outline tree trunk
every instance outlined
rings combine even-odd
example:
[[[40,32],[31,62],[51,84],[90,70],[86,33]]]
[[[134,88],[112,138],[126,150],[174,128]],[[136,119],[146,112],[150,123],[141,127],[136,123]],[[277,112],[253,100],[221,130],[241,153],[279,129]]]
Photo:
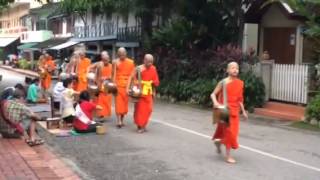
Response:
[[[238,43],[239,47],[242,47],[243,36],[244,30],[244,22],[245,24],[243,17],[243,16],[242,14],[239,18],[239,26],[238,39]]]
[[[86,38],[87,36],[88,29],[87,25],[87,21],[86,14],[79,14],[79,15],[82,20],[84,24],[84,32]]]

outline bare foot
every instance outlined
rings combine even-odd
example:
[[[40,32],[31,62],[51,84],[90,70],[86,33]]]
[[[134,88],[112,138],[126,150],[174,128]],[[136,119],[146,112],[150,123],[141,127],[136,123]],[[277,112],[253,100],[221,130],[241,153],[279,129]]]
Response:
[[[141,134],[145,132],[144,131],[143,129],[138,129],[137,132]]]
[[[236,162],[236,160],[234,158],[230,157],[226,157],[226,162],[231,164],[235,164]]]
[[[221,154],[221,141],[219,140],[214,140],[214,143],[217,149],[217,153],[220,154]]]

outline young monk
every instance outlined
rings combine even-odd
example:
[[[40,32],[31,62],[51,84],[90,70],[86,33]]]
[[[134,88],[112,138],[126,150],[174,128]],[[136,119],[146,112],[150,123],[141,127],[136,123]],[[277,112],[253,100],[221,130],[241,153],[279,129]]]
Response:
[[[91,60],[85,57],[85,53],[84,51],[80,51],[79,53],[80,57],[80,60],[77,66],[76,72],[78,77],[78,81],[76,87],[76,91],[82,92],[81,91],[87,90],[88,83],[87,80],[87,75],[89,67],[91,63]]]
[[[126,49],[122,47],[118,49],[118,56],[119,58],[113,61],[113,66],[115,67],[113,73],[113,82],[115,82],[117,86],[118,93],[115,99],[115,110],[117,118],[117,127],[120,128],[124,125],[123,120],[128,111],[128,104],[129,98],[126,90],[128,82],[128,80],[133,71],[135,67],[134,62],[132,59],[127,58],[127,54]]]
[[[239,70],[239,66],[236,62],[232,62],[228,64],[227,69],[228,77],[222,81],[218,83],[211,96],[215,108],[222,106],[223,102],[223,84],[225,84],[227,95],[227,105],[229,109],[229,113],[230,115],[228,124],[220,121],[217,126],[213,139],[217,147],[217,152],[221,154],[221,144],[224,144],[226,148],[226,155],[225,159],[227,163],[236,163],[236,160],[232,157],[230,153],[231,149],[237,149],[239,145],[238,144],[239,122],[239,114],[241,110],[246,120],[248,116],[244,108],[243,101],[243,93],[244,83],[238,78]],[[219,96],[219,98],[216,97]]]
[[[44,54],[41,58],[39,66],[40,72],[44,75],[39,76],[41,77],[41,86],[42,90],[46,93],[50,88],[51,84],[52,75],[51,75],[54,71],[56,67],[55,63],[52,58],[48,53],[44,53]]]
[[[94,64],[90,66],[90,70],[88,71],[95,72],[96,72],[96,82],[100,90],[99,94],[97,98],[97,99],[93,102],[102,107],[102,111],[98,111],[98,115],[102,120],[111,116],[111,104],[112,98],[111,94],[106,94],[105,89],[104,91],[104,86],[103,82],[106,80],[111,79],[112,73],[112,66],[110,63],[110,59],[109,55],[107,51],[102,51],[101,54],[101,61]]]
[[[76,92],[77,88],[78,80],[77,72],[77,68],[80,61],[80,58],[79,51],[75,51],[72,56],[71,55],[70,61],[67,65],[66,68],[66,72],[71,79],[72,79],[73,83],[73,88]]]
[[[137,103],[135,103],[134,116],[134,121],[137,126],[137,132],[139,133],[143,133],[146,131],[146,127],[147,125],[152,112],[153,104],[153,100],[155,96],[156,92],[155,91],[155,87],[159,86],[159,81],[158,74],[156,68],[153,64],[154,59],[152,55],[150,54],[146,54],[144,58],[144,64],[137,67],[135,71],[133,73],[131,77],[127,86],[127,91],[129,94],[129,87],[131,83],[135,76],[136,77],[138,72],[137,69],[139,69],[141,75],[142,95],[139,99]]]

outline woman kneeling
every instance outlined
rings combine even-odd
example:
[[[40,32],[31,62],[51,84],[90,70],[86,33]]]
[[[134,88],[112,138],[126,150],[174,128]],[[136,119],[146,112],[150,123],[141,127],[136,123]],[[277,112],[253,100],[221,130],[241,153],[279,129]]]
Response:
[[[99,126],[100,126],[100,124],[93,121],[93,114],[94,110],[99,110],[103,109],[99,106],[94,104],[95,103],[90,102],[90,95],[88,91],[82,91],[80,94],[79,101],[79,103],[76,107],[76,117],[73,124],[75,130],[79,133],[83,133],[96,132],[96,127]]]

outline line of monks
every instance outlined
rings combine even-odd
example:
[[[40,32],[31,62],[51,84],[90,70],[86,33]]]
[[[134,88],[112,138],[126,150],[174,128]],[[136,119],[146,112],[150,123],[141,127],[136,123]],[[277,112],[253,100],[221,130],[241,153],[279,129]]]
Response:
[[[88,83],[87,74],[90,72],[95,72],[97,79],[96,83],[100,89],[98,96],[94,101],[98,105],[102,107],[102,111],[98,112],[100,117],[107,117],[111,116],[111,105],[112,95],[104,92],[102,82],[108,79],[115,83],[117,88],[117,93],[115,96],[115,112],[117,119],[117,127],[121,128],[124,124],[124,118],[128,111],[128,107],[129,95],[132,87],[131,84],[140,83],[141,94],[135,104],[134,113],[134,121],[137,126],[138,133],[144,133],[152,111],[154,98],[156,93],[155,88],[159,85],[159,81],[157,71],[153,63],[154,59],[151,54],[146,54],[144,58],[144,64],[135,67],[134,61],[128,57],[125,48],[118,48],[118,58],[110,63],[109,54],[105,51],[101,53],[101,61],[91,65],[90,59],[86,58],[84,51],[77,52],[72,57],[66,71],[69,75],[76,77],[77,81],[74,84],[74,90],[80,92],[88,89]],[[223,99],[226,98],[226,105],[229,110],[229,117],[228,123],[219,121],[215,132],[212,139],[217,147],[218,154],[221,152],[221,144],[224,144],[226,148],[226,162],[231,163],[237,162],[231,156],[230,149],[238,149],[239,118],[240,110],[246,119],[249,118],[243,104],[243,94],[244,82],[238,79],[239,69],[239,65],[235,62],[230,62],[227,68],[228,77],[220,82],[211,94],[211,98],[215,108],[223,106]],[[51,57],[45,53],[41,62],[40,69],[44,69],[40,74],[46,74],[42,80],[41,86],[45,90],[49,89],[51,82],[51,78],[50,73],[55,67]]]
[[[78,51],[73,54],[65,70],[66,73],[75,79],[73,85],[73,89],[78,92],[81,92],[90,88],[90,81],[88,78],[88,73],[95,73],[95,79],[94,83],[98,88],[98,94],[93,100],[94,104],[101,106],[102,110],[98,111],[98,116],[103,119],[111,116],[112,98],[113,94],[109,93],[105,90],[104,81],[108,80],[116,84],[117,92],[114,96],[115,104],[115,112],[117,119],[117,127],[120,128],[124,126],[124,116],[128,113],[129,93],[131,91],[132,85],[140,83],[139,86],[141,94],[135,103],[134,114],[134,121],[137,126],[137,131],[141,133],[145,132],[152,110],[154,97],[156,92],[155,89],[159,84],[158,74],[156,68],[153,64],[154,59],[151,54],[146,54],[144,58],[144,63],[136,67],[134,61],[127,57],[127,52],[125,48],[121,47],[117,52],[118,58],[110,62],[110,57],[107,51],[103,51],[101,54],[101,61],[92,64],[90,59],[86,58],[84,51]],[[40,57],[39,64],[39,71],[41,88],[45,93],[50,89],[52,74],[56,67],[52,58],[49,54],[45,53]],[[139,81],[137,80],[137,76],[141,77]]]

